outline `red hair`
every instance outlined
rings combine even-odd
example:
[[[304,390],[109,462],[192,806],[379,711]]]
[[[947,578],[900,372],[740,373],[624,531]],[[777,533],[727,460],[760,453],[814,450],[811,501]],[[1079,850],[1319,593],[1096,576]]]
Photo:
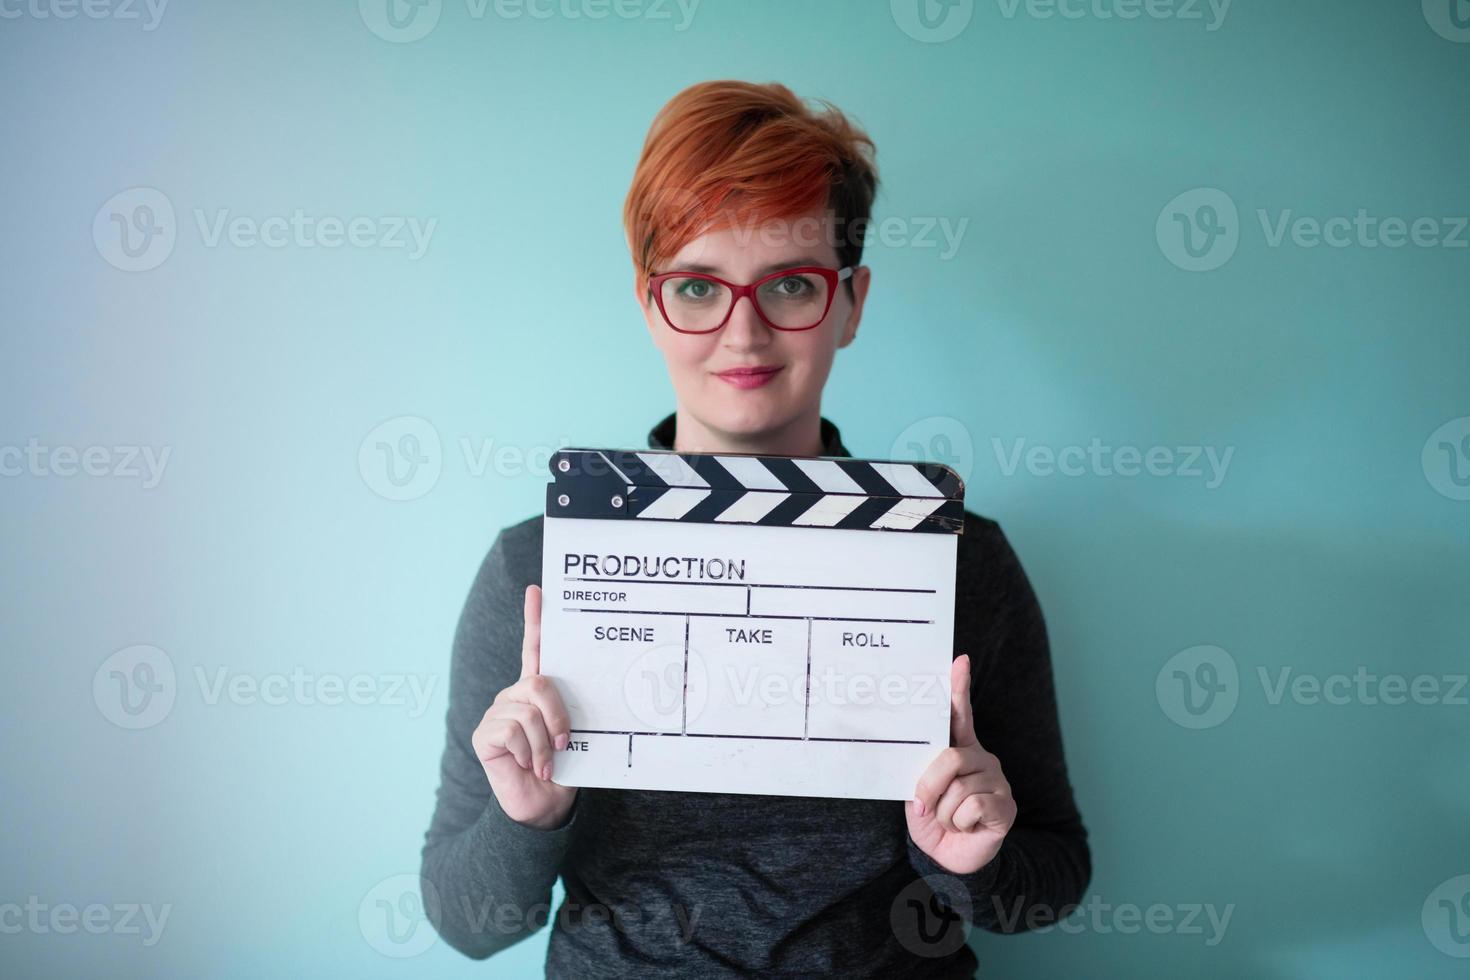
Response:
[[[623,218],[631,254],[640,280],[712,226],[719,211],[732,221],[755,224],[805,213],[825,204],[835,212],[837,235],[835,244],[842,266],[859,264],[878,181],[872,140],[832,105],[822,100],[824,111],[814,111],[783,85],[726,80],[695,83],[674,96],[658,113],[650,126],[624,207]]]

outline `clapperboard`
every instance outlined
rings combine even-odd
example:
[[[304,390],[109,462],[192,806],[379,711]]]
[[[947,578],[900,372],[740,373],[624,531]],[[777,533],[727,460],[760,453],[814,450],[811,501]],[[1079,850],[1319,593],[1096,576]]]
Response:
[[[571,717],[571,744],[556,755],[554,779],[575,786],[908,800],[923,769],[947,745],[958,534],[963,531],[963,482],[950,467],[924,462],[564,448],[551,457],[544,526],[541,670],[556,683]]]

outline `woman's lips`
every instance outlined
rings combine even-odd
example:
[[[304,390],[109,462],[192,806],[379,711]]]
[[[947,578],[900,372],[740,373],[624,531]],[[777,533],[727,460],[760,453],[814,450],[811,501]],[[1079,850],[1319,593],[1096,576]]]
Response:
[[[730,371],[718,373],[717,376],[734,386],[741,389],[751,389],[761,387],[770,381],[783,368],[778,366],[772,368],[750,369],[735,369]]]

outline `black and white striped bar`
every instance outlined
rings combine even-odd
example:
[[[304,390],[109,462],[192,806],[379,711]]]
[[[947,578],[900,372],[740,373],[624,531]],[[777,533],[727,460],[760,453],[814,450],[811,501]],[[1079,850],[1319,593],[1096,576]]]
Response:
[[[856,530],[962,533],[964,483],[952,469],[937,463],[824,457],[820,458],[569,448],[558,451],[551,459],[552,482],[547,489],[546,516],[825,528]]]

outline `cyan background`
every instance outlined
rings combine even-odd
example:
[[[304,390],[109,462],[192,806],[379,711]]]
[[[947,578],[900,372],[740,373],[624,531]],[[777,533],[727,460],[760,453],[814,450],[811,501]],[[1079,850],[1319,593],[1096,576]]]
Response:
[[[539,510],[544,470],[473,462],[480,446],[544,453],[564,443],[638,447],[673,395],[633,303],[619,211],[649,120],[686,83],[724,77],[778,81],[849,111],[875,138],[883,186],[877,217],[969,220],[956,254],[902,244],[869,251],[875,282],[858,342],[840,353],[823,406],[857,456],[903,457],[911,441],[969,470],[968,507],[1001,521],[1025,562],[1049,619],[1069,761],[1093,845],[1097,902],[1234,907],[1225,937],[1102,930],[972,939],[987,977],[1464,977],[1470,947],[1420,915],[1433,890],[1470,870],[1470,707],[1270,702],[1256,673],[1464,675],[1469,661],[1470,512],[1430,434],[1470,415],[1467,248],[1270,246],[1256,215],[1447,217],[1470,215],[1470,44],[1450,27],[1448,3],[1237,0],[1223,19],[1046,17],[991,0],[952,8],[969,23],[942,43],[910,35],[914,4],[702,0],[690,21],[636,17],[507,16],[444,0],[432,32],[404,44],[374,34],[372,3],[173,1],[158,19],[38,17],[50,0],[27,0],[0,19],[1,216],[0,446],[147,446],[172,452],[162,482],[22,472],[0,478],[0,637],[7,673],[0,731],[4,838],[0,902],[171,904],[160,942],[145,948],[137,935],[0,933],[0,971],[10,976],[522,976],[539,972],[546,932],[483,964],[436,944],[400,959],[372,924],[384,879],[415,871],[436,784],[450,638],[468,585],[496,530]],[[193,214],[286,215],[314,215],[436,218],[427,254],[364,248],[206,246]],[[1225,479],[1052,475],[1004,466],[993,443],[1083,447],[1095,438],[1110,445],[1235,447]],[[400,705],[208,703],[195,671],[261,678],[277,673],[414,678],[436,685],[421,716]],[[92,238],[93,219],[115,193],[155,187],[176,209],[176,247],[154,270],[121,272]],[[1237,251],[1213,272],[1181,270],[1154,224],[1172,198],[1198,187],[1222,190],[1239,209]],[[92,682],[112,653],[140,643],[164,650],[177,673],[173,709],[150,728],[119,728]],[[1198,731],[1173,722],[1155,682],[1173,655],[1200,644],[1222,647],[1239,669],[1233,714]],[[370,431],[402,416],[425,419],[440,440],[438,481],[390,501]]]

